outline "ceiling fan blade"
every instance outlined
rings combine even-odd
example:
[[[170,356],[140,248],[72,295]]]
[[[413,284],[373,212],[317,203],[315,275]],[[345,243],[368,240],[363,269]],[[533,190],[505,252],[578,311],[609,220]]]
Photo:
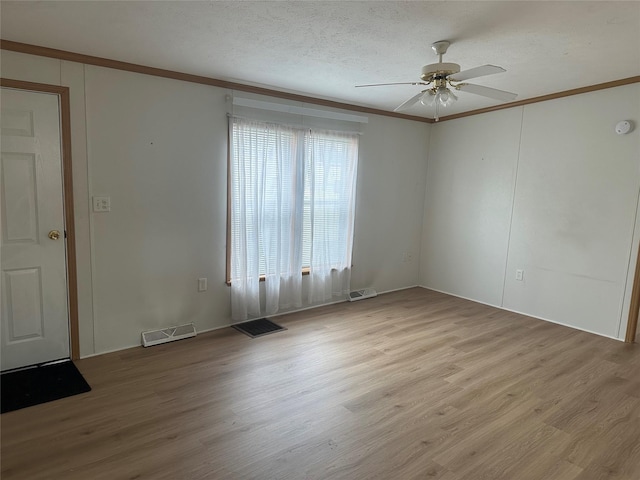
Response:
[[[501,67],[492,65],[485,65],[466,70],[449,76],[448,80],[456,82],[462,81],[483,76],[506,72],[506,70]]]
[[[517,94],[492,88],[473,84],[461,84],[454,87],[458,90],[487,97],[505,102],[515,100]]]
[[[397,83],[391,83],[373,84],[357,85],[355,86],[356,88],[365,87],[386,86],[393,85],[428,85],[427,83],[419,82],[401,82]]]
[[[426,90],[420,92],[416,95],[412,97],[394,109],[394,113],[408,108],[412,106],[419,101],[422,96],[425,92]]]

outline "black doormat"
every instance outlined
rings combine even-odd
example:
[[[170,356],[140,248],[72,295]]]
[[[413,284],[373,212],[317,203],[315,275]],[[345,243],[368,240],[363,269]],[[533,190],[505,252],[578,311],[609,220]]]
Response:
[[[59,363],[40,365],[3,373],[0,377],[1,399],[1,413],[4,413],[91,391],[90,387],[71,360]]]
[[[287,329],[265,318],[255,320],[234,325],[232,327],[241,332],[253,338],[285,330]]]

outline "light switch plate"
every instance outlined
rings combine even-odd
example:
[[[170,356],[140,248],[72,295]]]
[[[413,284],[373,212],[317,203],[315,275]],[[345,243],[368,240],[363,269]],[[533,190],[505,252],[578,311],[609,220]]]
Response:
[[[110,197],[106,196],[93,196],[93,212],[110,212]]]

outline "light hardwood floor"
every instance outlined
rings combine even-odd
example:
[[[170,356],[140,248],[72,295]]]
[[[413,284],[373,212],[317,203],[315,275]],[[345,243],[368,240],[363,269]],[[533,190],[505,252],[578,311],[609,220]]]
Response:
[[[229,328],[149,349],[138,348],[82,360],[76,363],[94,390],[82,395],[2,415],[2,479],[160,479],[328,479],[555,480],[640,479],[640,345],[630,345],[427,290],[415,288],[359,302],[340,304],[277,318],[289,330],[253,340]]]

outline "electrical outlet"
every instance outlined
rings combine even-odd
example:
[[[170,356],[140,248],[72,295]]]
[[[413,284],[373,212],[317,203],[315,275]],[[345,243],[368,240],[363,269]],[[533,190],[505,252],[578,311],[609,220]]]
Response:
[[[207,290],[207,278],[199,278],[198,281],[198,290],[199,292],[203,292]]]
[[[110,212],[110,197],[106,196],[93,196],[93,212]]]
[[[520,269],[517,269],[516,272],[515,279],[518,281],[523,281],[524,270]]]

